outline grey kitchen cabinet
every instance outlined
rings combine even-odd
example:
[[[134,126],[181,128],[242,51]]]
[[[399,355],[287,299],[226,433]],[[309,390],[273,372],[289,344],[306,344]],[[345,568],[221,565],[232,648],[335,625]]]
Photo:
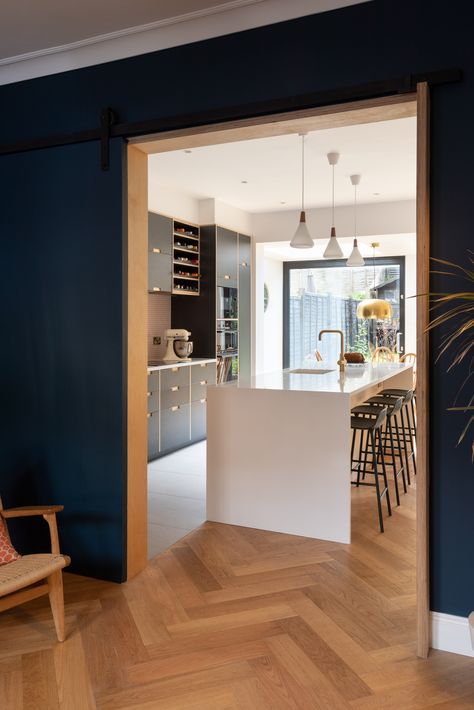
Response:
[[[238,268],[239,272],[238,301],[238,307],[239,319],[238,323],[239,331],[239,377],[249,377],[251,373],[251,261],[252,257],[251,250],[251,239],[248,235],[239,234]]]
[[[173,219],[157,213],[148,212],[148,250],[155,253],[172,254],[173,232]]]
[[[148,460],[150,461],[155,459],[159,456],[160,450],[160,414],[159,410],[154,412],[148,412]]]
[[[207,403],[205,397],[199,400],[191,402],[191,437],[193,442],[200,441],[206,437],[206,415]]]
[[[149,292],[166,292],[170,293],[172,289],[172,256],[168,254],[148,252],[148,288]]]
[[[206,409],[207,385],[216,383],[216,362],[209,363],[193,363],[189,365],[181,365],[153,370],[148,373],[148,457],[149,461],[205,438],[206,434]]]
[[[161,440],[160,453],[163,454],[177,449],[189,444],[191,440],[190,429],[190,403],[180,405],[176,405],[167,409],[161,410],[160,415]]]
[[[226,287],[237,288],[238,272],[237,266],[238,260],[238,237],[237,232],[218,226],[216,228],[216,285]]]
[[[147,383],[148,425],[148,460],[152,460],[158,457],[160,449],[160,422],[159,399],[160,398],[159,385],[159,371],[153,371],[148,373]]]

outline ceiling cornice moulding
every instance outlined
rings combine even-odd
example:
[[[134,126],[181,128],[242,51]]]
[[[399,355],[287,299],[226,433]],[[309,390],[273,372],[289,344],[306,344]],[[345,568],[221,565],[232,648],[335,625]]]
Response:
[[[0,59],[0,85],[12,83],[112,61],[241,31],[365,2],[373,0],[294,0],[290,3],[285,0],[232,0],[224,5],[214,6],[149,23],[91,37],[67,44]]]

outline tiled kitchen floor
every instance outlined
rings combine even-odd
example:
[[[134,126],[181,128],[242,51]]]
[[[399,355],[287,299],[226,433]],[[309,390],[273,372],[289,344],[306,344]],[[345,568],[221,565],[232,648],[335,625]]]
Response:
[[[152,558],[167,548],[206,520],[205,507],[206,483],[206,442],[201,442],[156,460],[148,464],[148,557]]]

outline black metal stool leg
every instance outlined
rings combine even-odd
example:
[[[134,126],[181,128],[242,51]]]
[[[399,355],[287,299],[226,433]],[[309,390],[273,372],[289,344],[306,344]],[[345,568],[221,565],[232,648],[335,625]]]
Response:
[[[400,436],[400,432],[399,427],[398,420],[395,416],[395,427],[397,442],[397,447],[401,467],[404,492],[407,493],[407,484],[405,472],[405,466],[403,462],[402,451],[402,446]]]
[[[373,457],[373,469],[375,481],[376,494],[377,498],[377,503],[379,519],[380,530],[383,534],[384,530],[382,508],[381,501],[380,488],[378,474],[376,451],[375,436],[373,430],[371,430],[370,435]]]
[[[396,464],[394,443],[393,434],[392,424],[391,420],[392,418],[390,415],[387,419],[387,434],[390,437],[391,455],[393,471],[394,483],[396,499],[397,506],[400,506],[400,501],[398,481],[397,465]]]
[[[392,515],[390,499],[386,469],[384,457],[382,455],[382,472],[385,488],[385,492],[387,503],[388,513],[390,517]],[[382,449],[382,439],[380,429],[378,431],[378,435],[381,451]]]

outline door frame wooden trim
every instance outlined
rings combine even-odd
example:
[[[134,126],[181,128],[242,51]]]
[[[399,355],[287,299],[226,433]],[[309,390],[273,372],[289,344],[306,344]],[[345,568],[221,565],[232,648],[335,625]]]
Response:
[[[126,398],[127,423],[126,456],[127,480],[127,506],[126,549],[127,553],[126,578],[129,579],[145,568],[148,560],[147,539],[147,349],[147,294],[148,266],[147,262],[148,246],[148,157],[138,146],[127,145],[126,149],[127,201],[127,246],[126,253],[127,263],[126,272],[127,294],[126,309],[127,313],[126,356],[127,381]]]
[[[417,320],[417,484],[416,509],[416,561],[417,599],[417,652],[419,657],[427,658],[430,645],[429,576],[429,400],[429,338],[427,330],[429,319],[429,299],[427,295],[429,290],[430,254],[430,96],[428,83],[424,82],[417,86],[417,153],[416,242]]]
[[[152,153],[198,146],[294,132],[296,125],[310,123],[321,128],[327,125],[352,125],[356,122],[369,122],[385,120],[396,112],[405,111],[404,115],[417,115],[417,293],[427,293],[429,278],[429,86],[424,82],[417,85],[417,93],[381,97],[278,114],[185,128],[133,139],[133,147],[144,155]],[[420,657],[427,657],[429,648],[429,587],[428,544],[429,534],[428,511],[428,367],[428,338],[425,332],[428,316],[427,299],[417,298],[417,335],[419,348],[417,374],[418,426],[417,477],[417,652]],[[140,536],[142,543],[127,543],[129,577],[146,567],[146,555],[140,547],[146,546],[146,468],[146,455],[144,464],[145,473],[133,469],[140,458],[136,451],[128,466],[128,491],[135,501],[128,511],[128,534]],[[137,419],[131,424],[146,453],[146,401],[142,411],[135,412]],[[144,359],[139,357],[129,362],[128,377],[136,383],[144,379],[135,369]],[[146,295],[146,286],[141,278],[129,280],[129,299],[133,297],[132,290],[140,283]],[[136,185],[129,187],[129,203],[136,201]],[[136,484],[145,488],[136,497],[132,489]],[[146,259],[147,249],[141,236],[137,236]],[[128,440],[130,446],[137,447],[130,434]],[[129,240],[136,232],[136,224],[129,233]],[[142,511],[139,525],[136,514],[137,510]],[[129,319],[129,329],[134,327]],[[145,333],[142,342],[147,343]],[[140,364],[145,374],[145,365]]]

